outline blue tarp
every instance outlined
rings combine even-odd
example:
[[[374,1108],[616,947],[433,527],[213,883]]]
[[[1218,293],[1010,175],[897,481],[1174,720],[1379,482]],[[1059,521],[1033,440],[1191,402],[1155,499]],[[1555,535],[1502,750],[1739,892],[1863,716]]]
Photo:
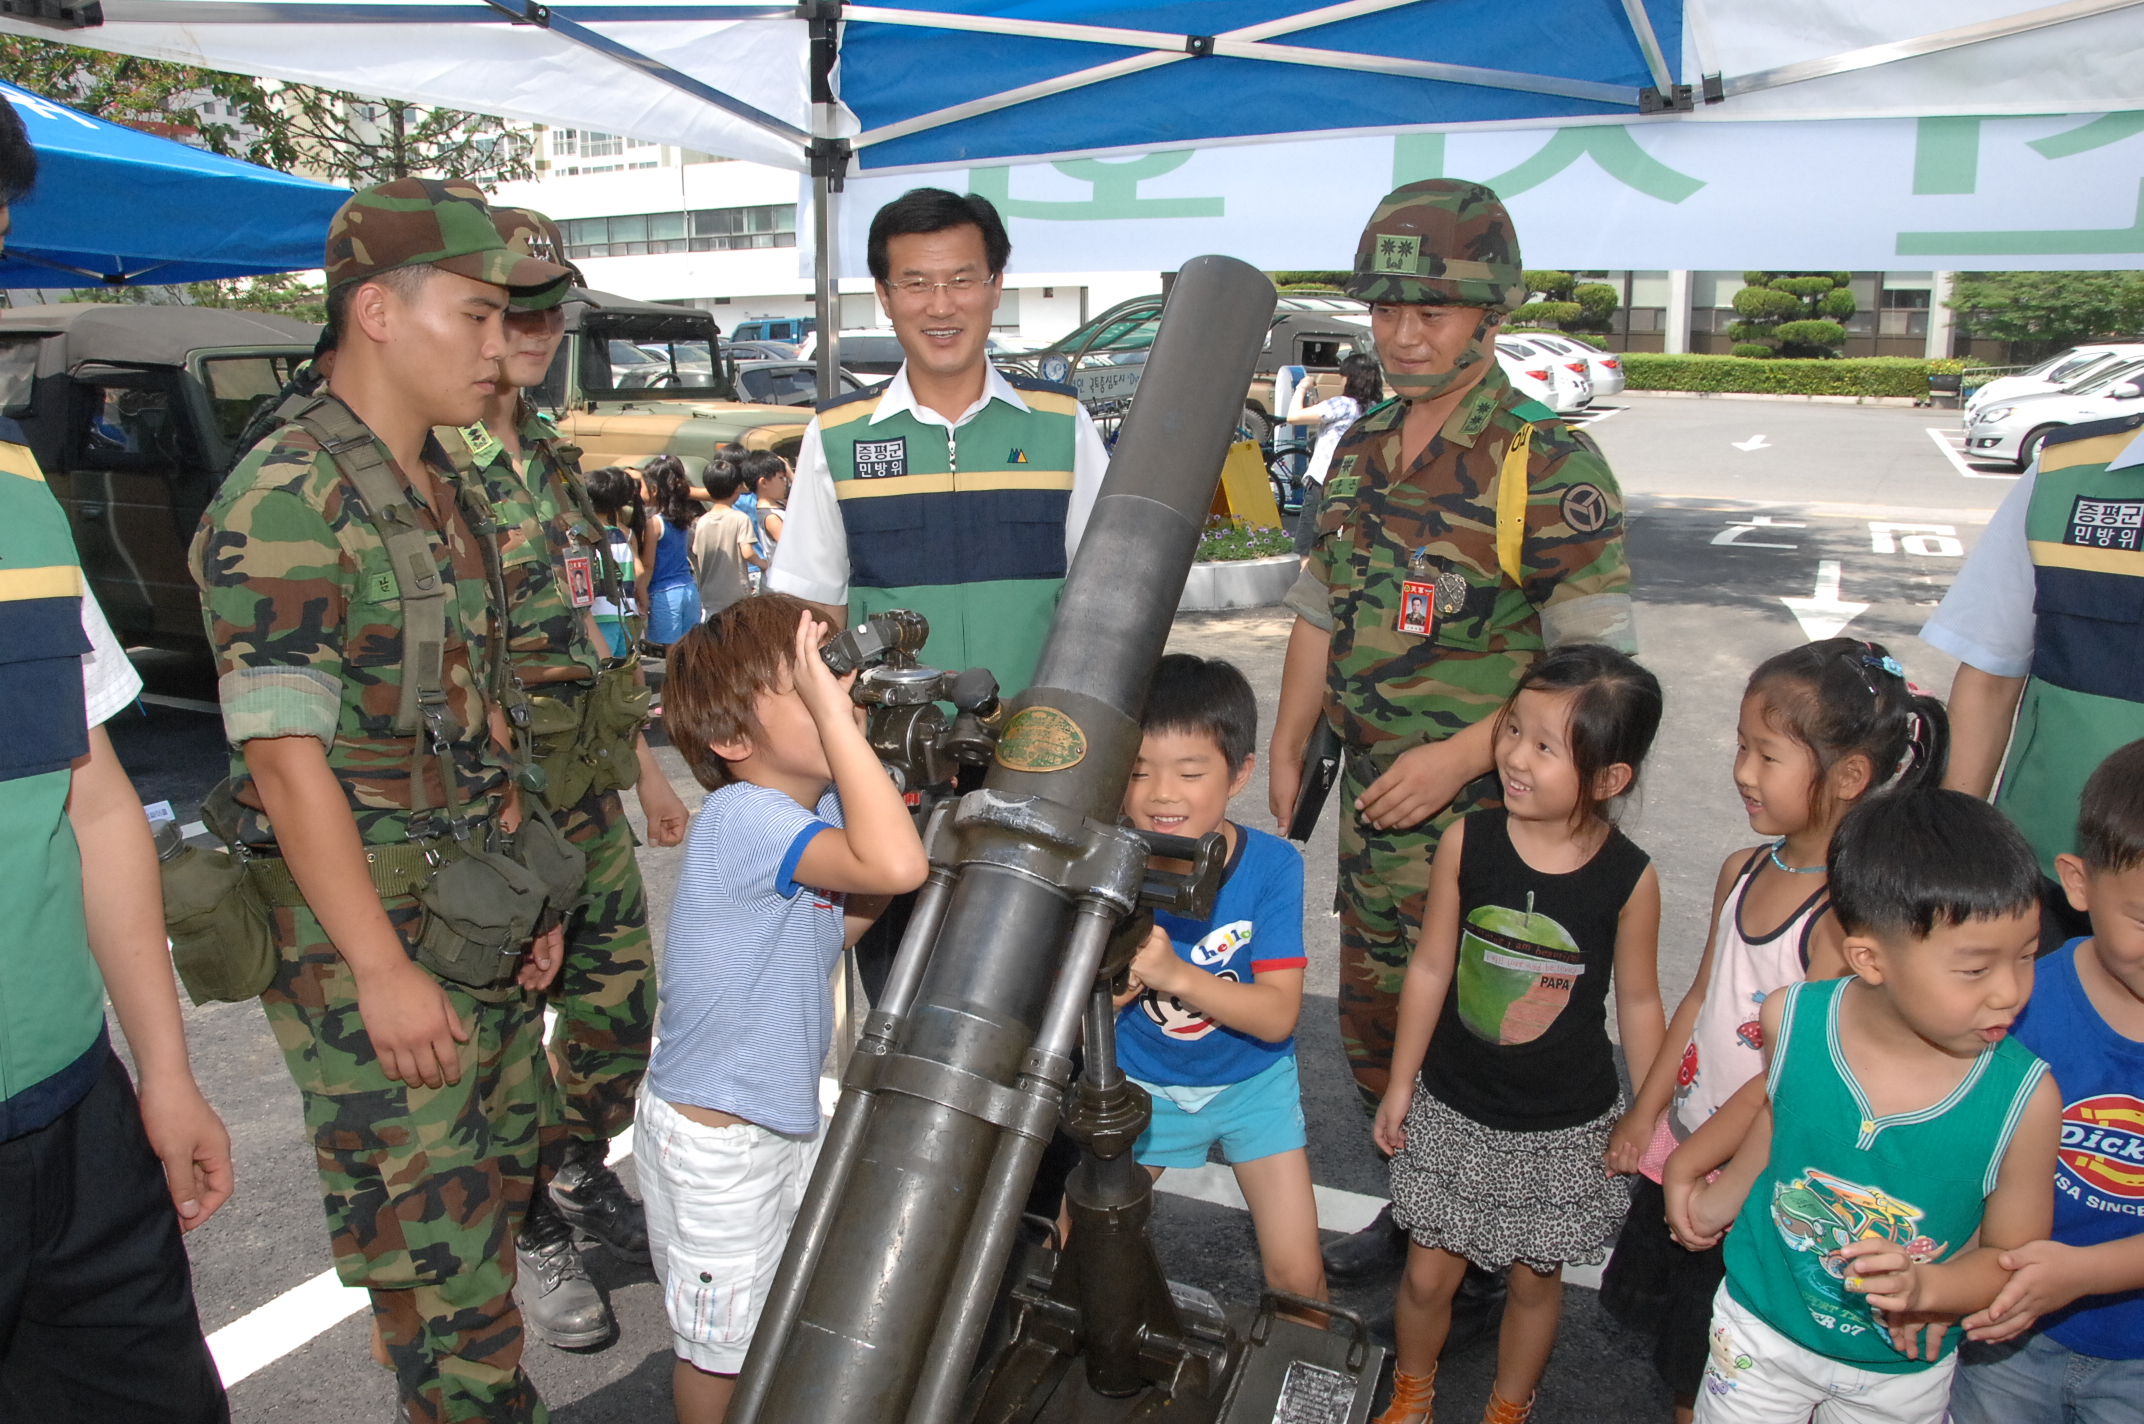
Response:
[[[1176,62],[858,148],[863,169],[944,165],[1123,149],[1143,150],[1278,135],[1302,136],[1361,130],[1387,132],[1422,125],[1521,123],[1636,116],[1635,105],[1432,79],[1215,55]],[[1272,45],[1476,67],[1519,77],[1544,76],[1615,86],[1631,96],[1655,83],[1621,0],[1438,0],[1435,4],[1392,7],[1270,37]],[[866,134],[929,113],[1154,51],[1125,46],[892,25],[853,18],[843,28],[839,92]],[[1084,0],[892,0],[885,8],[1213,36],[1286,19],[1311,9],[1299,0],[1225,0],[1143,5]],[[1647,0],[1646,10],[1671,76],[1682,82],[1683,22],[1680,0]]]
[[[0,260],[0,288],[82,287],[119,277],[129,284],[177,283],[318,268],[328,222],[348,191],[217,155],[88,116],[2,83],[0,93],[14,105],[40,158],[40,177],[30,196],[12,206],[5,258]]]

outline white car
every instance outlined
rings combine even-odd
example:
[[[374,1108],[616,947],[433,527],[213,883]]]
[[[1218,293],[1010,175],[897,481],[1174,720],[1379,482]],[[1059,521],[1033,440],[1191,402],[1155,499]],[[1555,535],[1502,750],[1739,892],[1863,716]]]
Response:
[[[1968,461],[2007,463],[2020,470],[2030,465],[2048,434],[2067,426],[2144,411],[2144,355],[2118,362],[2082,382],[2077,388],[1994,403],[1974,411],[1967,426],[1964,456]]]
[[[1625,388],[1625,376],[1618,356],[1568,337],[1526,331],[1522,339],[1527,343],[1561,355],[1566,359],[1582,359],[1586,362],[1593,395],[1597,397],[1619,395]]]
[[[1527,339],[1500,336],[1495,339],[1498,359],[1512,384],[1559,415],[1575,414],[1591,401],[1593,393],[1586,362],[1554,352]]]
[[[2120,360],[2144,357],[2144,343],[2088,344],[2070,348],[2026,371],[1996,379],[1976,389],[1963,404],[1967,413],[2029,396],[2043,395],[2074,387],[2103,374]]]

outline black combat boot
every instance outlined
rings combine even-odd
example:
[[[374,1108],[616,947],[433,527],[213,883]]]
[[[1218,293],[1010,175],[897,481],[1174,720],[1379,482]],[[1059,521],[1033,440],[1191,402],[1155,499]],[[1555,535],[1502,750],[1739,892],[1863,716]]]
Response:
[[[1351,1285],[1375,1281],[1398,1272],[1405,1266],[1409,1243],[1407,1232],[1395,1223],[1389,1202],[1368,1226],[1326,1246],[1322,1252],[1327,1280],[1332,1285]]]
[[[643,1205],[628,1194],[618,1175],[606,1164],[607,1141],[570,1140],[565,1163],[555,1174],[550,1187],[550,1198],[558,1213],[572,1227],[597,1240],[622,1257],[641,1262],[651,1261]]]
[[[527,1333],[537,1340],[565,1349],[584,1349],[602,1345],[612,1338],[616,1326],[609,1306],[591,1280],[574,1244],[573,1228],[538,1194],[533,1200],[517,1240],[518,1267],[515,1294]]]

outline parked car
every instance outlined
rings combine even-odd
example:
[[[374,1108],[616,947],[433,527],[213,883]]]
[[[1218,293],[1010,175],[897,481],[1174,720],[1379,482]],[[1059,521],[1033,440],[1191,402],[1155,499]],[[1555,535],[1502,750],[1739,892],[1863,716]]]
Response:
[[[808,317],[758,317],[742,320],[729,332],[730,344],[766,341],[788,344],[792,350],[782,355],[794,355],[794,347],[816,330],[817,318]]]
[[[843,370],[860,376],[887,377],[896,373],[906,358],[897,336],[890,328],[867,328],[841,331],[839,358]],[[994,335],[987,339],[986,349],[993,363],[1003,369],[1025,369],[1026,363],[1020,352],[1032,344],[1016,338]],[[815,331],[796,349],[796,359],[811,362],[817,354],[818,340]]]
[[[1498,358],[1512,384],[1559,415],[1575,414],[1591,401],[1593,394],[1586,361],[1556,353],[1527,339],[1499,336],[1495,341]]]
[[[2137,412],[2144,397],[2144,356],[2135,356],[2101,368],[2071,388],[1985,405],[1971,413],[1966,430],[1965,459],[1977,462],[2004,463],[2021,470],[2033,463],[2046,436],[2063,427]]]
[[[812,408],[817,403],[817,370],[813,363],[795,360],[754,360],[738,362],[734,368],[736,385],[743,396],[758,403]],[[843,394],[862,389],[866,383],[844,369],[840,377]]]
[[[2071,388],[2103,374],[2121,360],[2144,356],[2144,343],[2108,343],[2072,347],[2023,372],[1989,381],[1972,392],[1963,405],[1968,414],[1978,409]]]
[[[723,344],[725,354],[739,360],[795,360],[798,355],[797,346],[791,343],[765,340],[749,341],[730,341]]]
[[[1527,342],[1568,359],[1584,360],[1594,397],[1613,396],[1624,392],[1626,380],[1620,359],[1616,354],[1593,347],[1572,337],[1534,331],[1512,334]]]

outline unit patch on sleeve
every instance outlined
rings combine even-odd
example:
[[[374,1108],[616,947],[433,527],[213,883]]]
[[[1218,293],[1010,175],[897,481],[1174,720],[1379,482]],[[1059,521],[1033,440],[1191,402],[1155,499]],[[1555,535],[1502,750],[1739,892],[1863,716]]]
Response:
[[[890,478],[907,475],[905,437],[880,441],[855,441],[854,448],[856,479]]]
[[[2144,499],[2104,499],[2080,496],[2075,501],[2063,542],[2071,546],[2136,552],[2144,548]]]

